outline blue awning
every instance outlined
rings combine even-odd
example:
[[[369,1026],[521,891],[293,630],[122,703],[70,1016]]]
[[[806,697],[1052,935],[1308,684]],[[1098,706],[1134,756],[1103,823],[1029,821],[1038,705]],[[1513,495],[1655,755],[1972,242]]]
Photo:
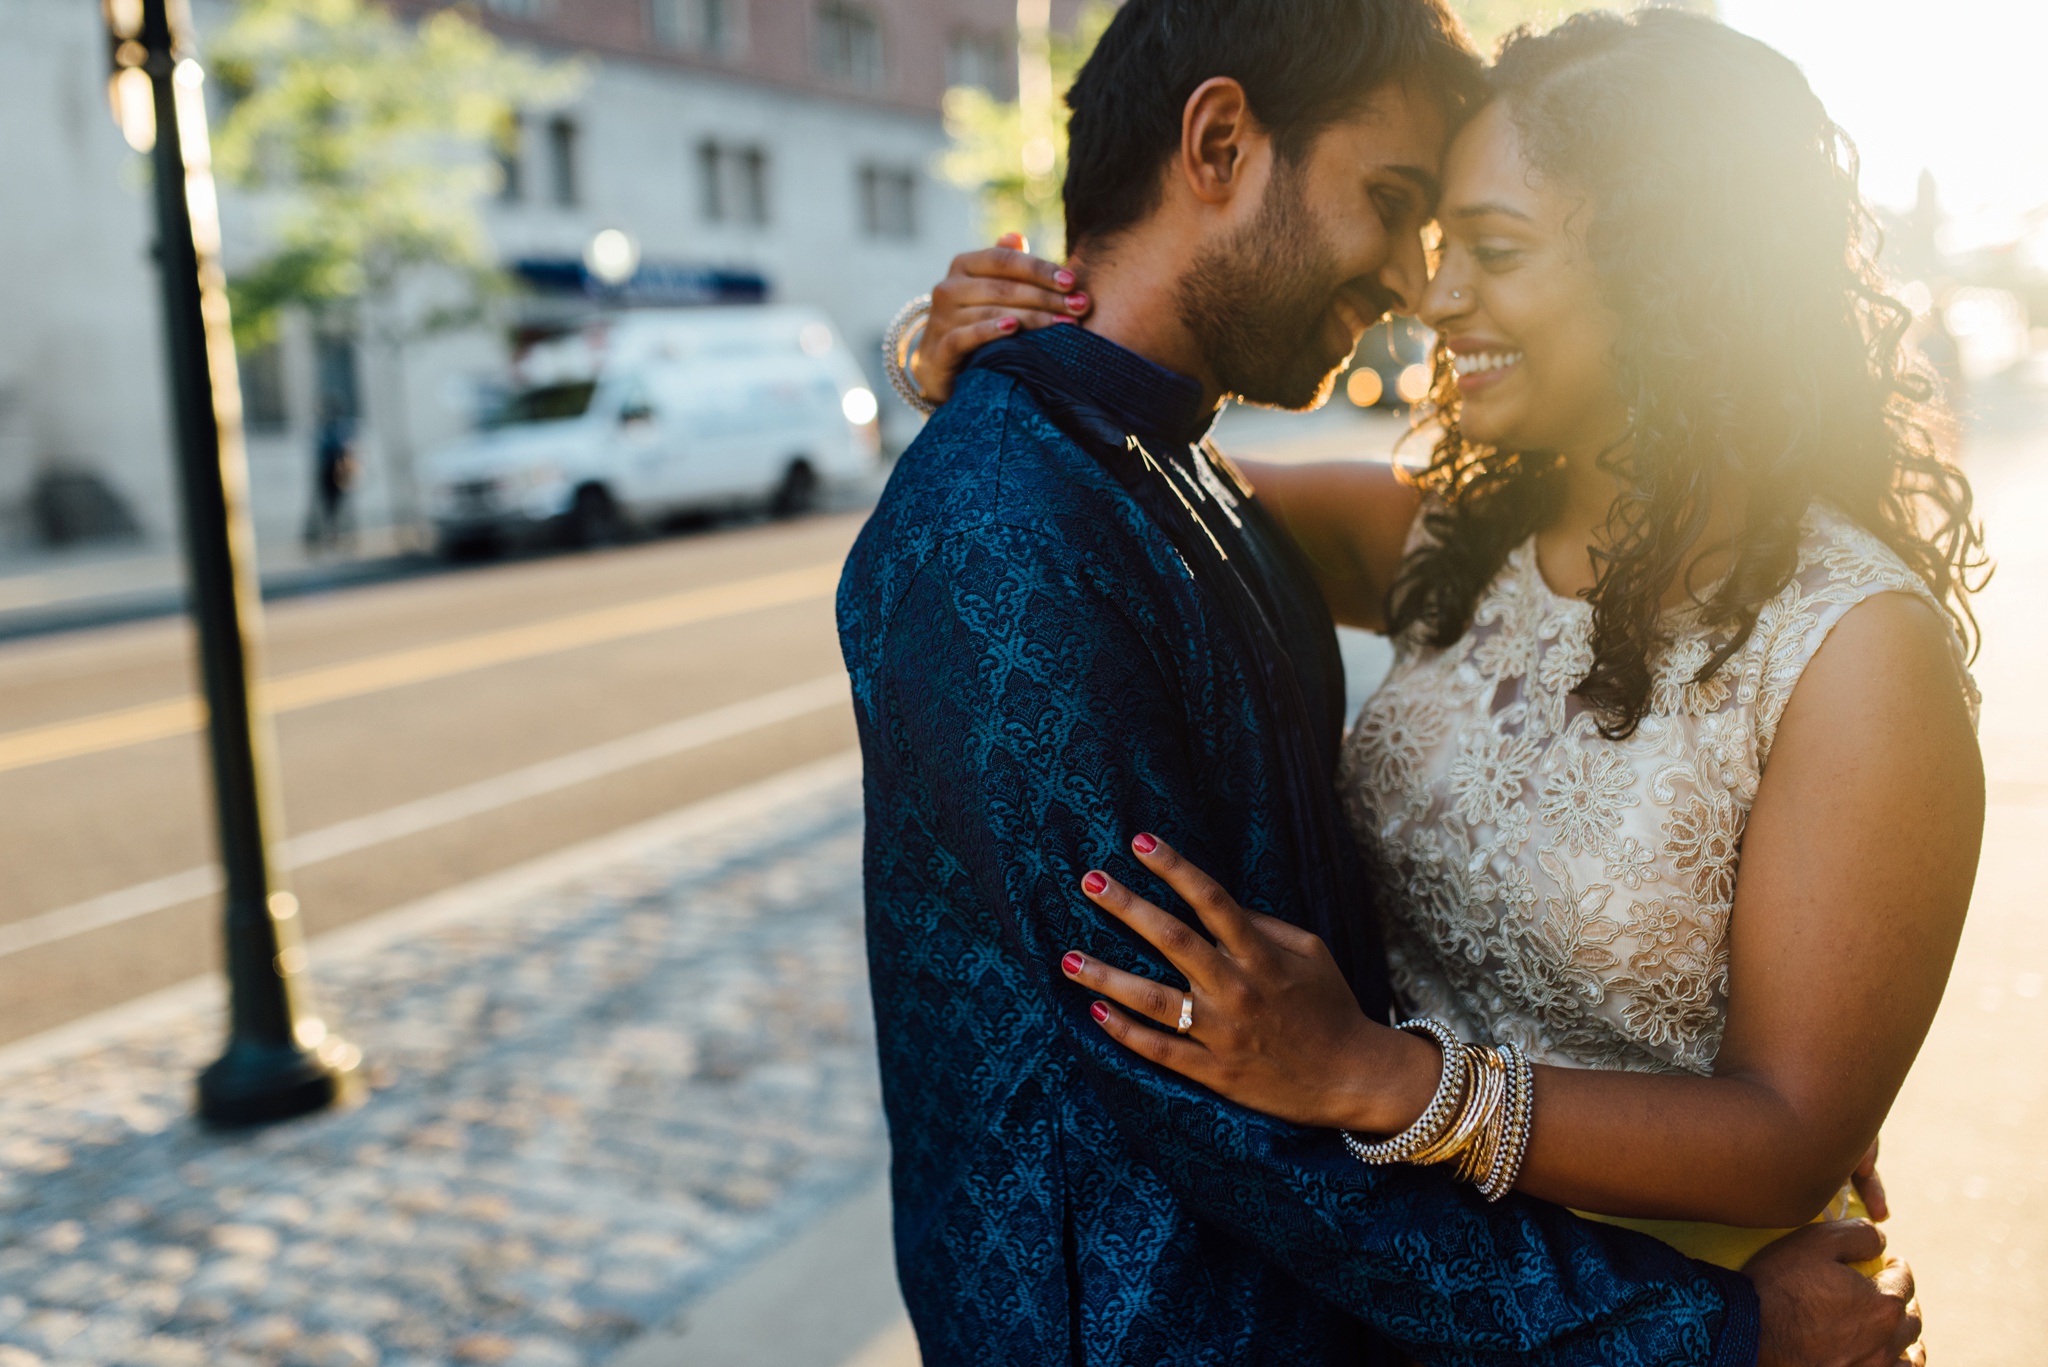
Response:
[[[768,280],[758,273],[659,261],[643,261],[630,279],[618,285],[609,285],[592,275],[581,260],[570,258],[527,258],[512,262],[511,271],[537,293],[552,295],[574,295],[612,304],[631,305],[685,305],[765,302],[769,292]]]

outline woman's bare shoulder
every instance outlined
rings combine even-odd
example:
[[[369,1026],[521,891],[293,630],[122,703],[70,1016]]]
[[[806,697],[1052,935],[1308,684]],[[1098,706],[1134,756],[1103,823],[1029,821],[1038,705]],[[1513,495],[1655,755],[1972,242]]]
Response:
[[[1916,591],[1889,590],[1864,596],[1846,610],[1821,644],[1801,678],[1794,705],[1803,690],[1825,695],[1839,703],[1862,697],[1877,705],[1887,700],[1920,708],[1973,710],[1975,690],[1964,668],[1956,624],[1943,610]]]
[[[1976,689],[1962,661],[1955,624],[1922,593],[1888,590],[1863,597],[1840,616],[1800,675],[1771,748],[1770,769],[1812,769],[1817,777],[1853,784],[1906,784],[1916,797],[1944,797],[1957,816],[1982,805],[1982,765],[1975,738]]]

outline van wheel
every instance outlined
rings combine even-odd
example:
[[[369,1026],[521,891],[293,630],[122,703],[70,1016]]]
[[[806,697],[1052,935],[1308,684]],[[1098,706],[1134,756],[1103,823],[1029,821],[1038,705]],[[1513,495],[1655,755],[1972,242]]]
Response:
[[[573,547],[590,548],[614,544],[624,538],[624,524],[614,500],[602,486],[590,485],[579,489],[565,521],[566,538]]]
[[[461,534],[442,532],[436,536],[436,549],[441,558],[455,562],[469,562],[493,558],[501,552],[502,546],[496,537],[488,533],[472,532]]]
[[[772,498],[770,508],[772,515],[781,518],[793,517],[812,511],[816,505],[818,494],[818,479],[808,461],[796,460],[790,465]]]

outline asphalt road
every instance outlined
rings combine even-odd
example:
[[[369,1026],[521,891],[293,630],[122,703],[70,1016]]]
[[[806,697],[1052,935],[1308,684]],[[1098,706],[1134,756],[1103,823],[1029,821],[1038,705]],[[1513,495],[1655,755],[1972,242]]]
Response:
[[[856,745],[833,626],[832,587],[862,515],[840,514],[791,523],[731,528],[600,552],[498,564],[276,604],[268,611],[266,673],[276,723],[292,884],[313,934]],[[0,1001],[0,1042],[20,1037],[198,975],[218,964],[212,828],[188,628],[176,618],[0,644]]]

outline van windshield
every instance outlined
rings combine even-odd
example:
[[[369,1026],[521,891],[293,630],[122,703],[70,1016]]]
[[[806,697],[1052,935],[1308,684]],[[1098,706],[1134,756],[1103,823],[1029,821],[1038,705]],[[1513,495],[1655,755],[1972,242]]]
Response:
[[[596,389],[594,380],[534,387],[514,393],[485,420],[485,426],[494,428],[510,425],[564,420],[584,416]]]

